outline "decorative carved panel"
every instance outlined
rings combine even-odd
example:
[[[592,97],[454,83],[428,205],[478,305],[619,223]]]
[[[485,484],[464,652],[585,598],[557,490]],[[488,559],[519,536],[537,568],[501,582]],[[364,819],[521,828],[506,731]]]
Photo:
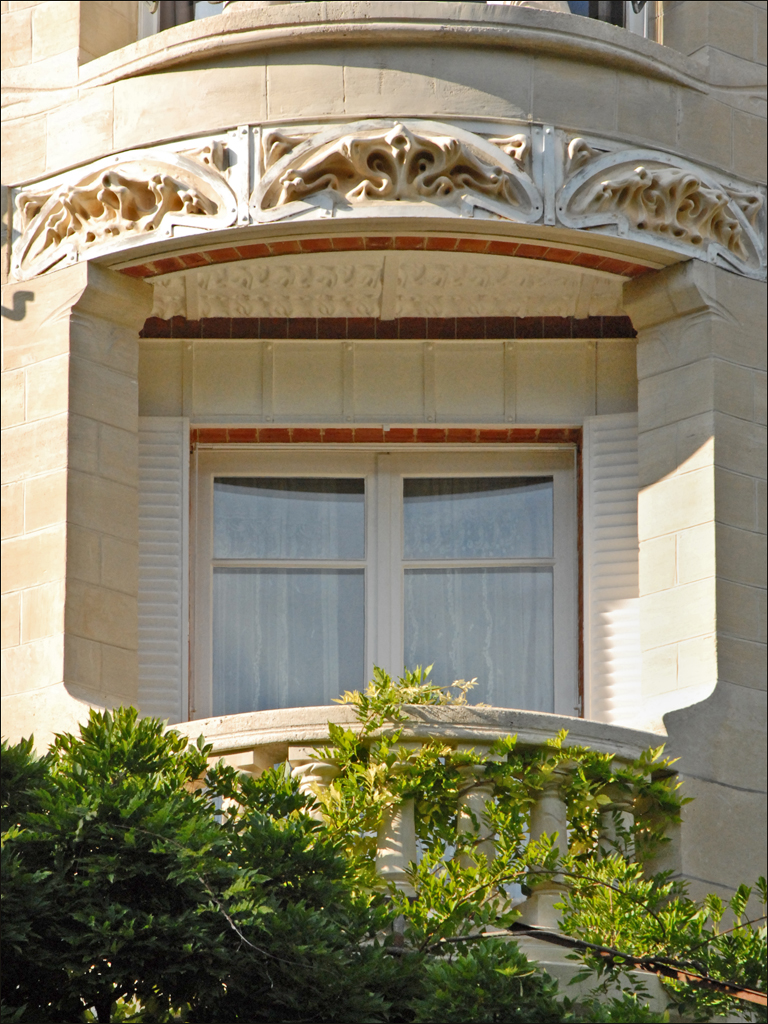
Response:
[[[160,276],[153,280],[153,304],[152,315],[165,320],[177,315],[187,316],[186,287],[186,275],[182,273],[177,273]]]
[[[471,221],[506,223],[510,238],[528,237],[539,247],[551,244],[551,228],[566,228],[606,236],[624,236],[649,248],[636,254],[640,262],[667,264],[660,249],[682,258],[699,257],[752,278],[765,278],[766,256],[765,190],[760,186],[728,178],[672,155],[645,149],[622,148],[621,142],[596,137],[582,138],[551,126],[484,123],[476,132],[457,125],[420,119],[381,119],[331,125],[242,126],[219,134],[111,156],[48,182],[14,190],[12,274],[21,281],[80,259],[102,256],[124,268],[138,248],[150,247],[146,262],[171,254],[157,245],[164,239],[231,229],[217,239],[218,248],[286,238],[278,223],[288,219],[305,222],[335,220],[346,231],[390,219],[399,221],[397,233],[412,234],[462,221],[461,233],[472,234]],[[286,297],[274,300],[274,310],[300,307],[310,315],[329,315],[344,302],[333,290],[358,286],[342,280],[306,292],[306,300],[290,292],[305,289],[303,277],[282,286]],[[363,311],[381,301],[373,286],[358,304]],[[514,230],[513,225],[537,225],[536,231]],[[589,242],[588,248],[616,250],[613,243],[606,247]],[[256,228],[241,242],[240,228]],[[267,290],[275,297],[280,290],[274,280]],[[388,316],[394,294],[390,288],[386,304]],[[401,225],[410,219],[415,231]]]
[[[218,267],[202,268],[187,273],[187,309],[193,318],[223,316],[246,317],[256,316],[287,317],[379,316],[384,260],[376,255],[371,257],[347,256],[341,259],[319,254],[307,257],[280,257]]]
[[[529,143],[525,133],[492,142],[457,127],[426,121],[399,122],[361,122],[324,131],[304,140],[287,132],[271,131],[262,138],[262,157],[266,174],[255,191],[252,209],[259,219],[275,219],[300,214],[317,206],[340,213],[373,203],[407,203],[402,212],[429,213],[430,206],[455,215],[471,216],[476,208],[506,219],[535,223],[544,211],[539,192],[522,167]]]
[[[399,259],[397,290],[397,316],[528,316],[537,314],[555,316],[588,315],[615,315],[620,312],[621,283],[608,275],[587,273],[561,268],[554,269],[532,261],[490,256],[472,260],[451,254],[431,257],[416,253],[403,253]]]
[[[710,259],[718,257],[735,268],[759,270],[765,259],[765,252],[758,225],[763,208],[763,198],[757,190],[750,192],[727,186],[699,167],[663,154],[639,150],[601,153],[581,138],[574,138],[568,144],[566,166],[567,179],[557,199],[557,215],[565,226],[591,230],[602,230],[614,224],[620,233]]]
[[[166,319],[179,314],[193,320],[208,317],[372,317],[519,316],[542,315],[567,316],[616,315],[620,313],[622,279],[609,274],[500,256],[411,252],[285,256],[200,268],[154,278],[155,299],[153,315]]]
[[[157,152],[124,154],[76,173],[50,188],[24,190],[15,195],[16,223],[21,235],[14,252],[14,268],[19,277],[29,277],[67,262],[90,250],[120,249],[137,240],[149,241],[154,234],[170,236],[175,227],[199,229],[223,228],[233,223],[237,214],[237,201],[222,172],[226,165],[226,154],[221,142],[211,142],[187,154]]]

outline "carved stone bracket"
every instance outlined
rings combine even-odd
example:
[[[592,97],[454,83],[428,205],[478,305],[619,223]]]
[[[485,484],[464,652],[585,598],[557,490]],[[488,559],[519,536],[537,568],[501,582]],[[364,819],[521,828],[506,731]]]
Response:
[[[211,141],[188,153],[139,150],[108,159],[74,173],[48,187],[20,190],[15,197],[14,227],[21,234],[14,248],[14,274],[23,280],[87,255],[125,248],[135,241],[151,241],[153,236],[171,236],[175,229],[209,230],[227,227],[237,219],[237,198],[224,176],[228,154],[220,141]]]
[[[271,131],[262,138],[262,159],[265,172],[252,197],[251,210],[256,220],[273,220],[303,214],[319,207],[336,215],[383,203],[419,204],[419,212],[473,216],[477,210],[482,215],[528,223],[539,221],[544,208],[539,192],[522,166],[530,143],[526,134],[491,141],[457,127],[434,122],[409,120],[405,122],[361,122],[336,127],[302,140],[288,132]]]
[[[557,197],[558,220],[567,227],[598,231],[614,226],[618,233],[725,265],[749,276],[761,276],[765,269],[764,198],[758,190],[750,191],[717,179],[709,172],[678,158],[647,150],[626,150],[606,153],[598,151],[583,139],[575,138],[567,145],[566,180]]]

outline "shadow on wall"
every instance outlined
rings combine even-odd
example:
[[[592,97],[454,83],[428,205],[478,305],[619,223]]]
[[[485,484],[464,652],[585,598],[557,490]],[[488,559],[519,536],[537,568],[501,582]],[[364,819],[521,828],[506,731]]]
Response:
[[[33,302],[35,298],[35,293],[30,291],[16,291],[13,296],[13,305],[11,308],[3,306],[0,309],[2,317],[15,321],[22,321],[26,316],[26,306],[27,302]]]

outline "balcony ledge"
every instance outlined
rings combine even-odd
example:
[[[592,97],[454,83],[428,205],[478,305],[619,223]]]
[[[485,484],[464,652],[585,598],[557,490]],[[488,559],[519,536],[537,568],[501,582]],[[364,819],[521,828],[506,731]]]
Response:
[[[565,746],[586,746],[598,752],[613,754],[622,760],[635,760],[644,749],[659,746],[665,737],[656,734],[568,716],[512,709],[480,706],[413,706],[408,708],[408,719],[402,726],[402,740],[407,741],[426,741],[437,738],[449,744],[470,744],[487,745],[502,737],[515,734],[522,746],[541,746],[563,729],[569,731]],[[358,724],[354,707],[346,705],[277,709],[201,719],[175,724],[173,728],[193,740],[202,734],[217,756],[252,749],[273,763],[286,759],[289,746],[311,747],[329,742],[328,722],[354,730]]]
[[[79,72],[80,87],[93,87],[202,60],[208,61],[244,52],[254,53],[313,47],[404,45],[493,47],[563,57],[569,60],[611,67],[702,91],[706,89],[699,62],[615,26],[572,15],[519,7],[424,0],[392,3],[385,0],[361,0],[353,3],[335,1],[267,6],[239,6],[219,15],[171,28],[82,65]]]

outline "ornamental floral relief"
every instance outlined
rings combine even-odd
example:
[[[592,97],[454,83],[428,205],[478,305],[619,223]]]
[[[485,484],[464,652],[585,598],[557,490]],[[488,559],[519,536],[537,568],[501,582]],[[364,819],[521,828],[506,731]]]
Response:
[[[174,273],[157,277],[152,281],[153,291],[153,306],[151,315],[163,319],[169,319],[176,315],[187,316],[185,277],[185,273]]]
[[[15,198],[15,220],[21,235],[14,248],[14,268],[19,277],[26,278],[79,258],[92,250],[117,249],[159,231],[169,236],[175,226],[209,229],[229,226],[237,216],[237,201],[222,172],[226,164],[226,155],[221,143],[213,142],[187,154],[154,152],[131,153],[103,161],[48,188],[20,191]]]
[[[419,204],[423,213],[427,203],[443,211],[472,217],[475,207],[499,218],[530,222],[539,219],[543,208],[538,190],[522,167],[529,144],[525,134],[491,141],[458,128],[432,122],[362,122],[332,129],[304,140],[288,132],[272,131],[262,137],[262,163],[266,170],[251,205],[259,219],[294,216],[314,207],[323,207],[330,212],[350,211],[377,202]]]
[[[566,180],[557,201],[558,217],[566,226],[596,230],[615,223],[620,233],[651,236],[647,240],[690,252],[694,250],[709,258],[721,257],[729,265],[751,264],[758,268],[764,260],[764,246],[757,226],[764,203],[761,193],[729,188],[702,169],[663,154],[640,151],[599,152],[581,138],[575,138],[567,145]]]
[[[381,256],[361,260],[357,255],[330,262],[325,254],[306,257],[285,257],[217,267],[208,267],[186,272],[186,297],[187,315],[192,318],[224,316],[245,317],[290,317],[375,316],[379,313],[382,282],[383,260]]]
[[[597,273],[575,271],[571,268],[554,267],[527,260],[513,260],[500,256],[484,256],[479,260],[468,260],[457,253],[430,258],[419,252],[402,253],[398,270],[396,311],[398,316],[527,316],[531,315],[572,316],[576,310],[578,316],[616,315],[621,312],[621,279]]]
[[[706,187],[696,175],[677,169],[654,169],[638,166],[632,170],[600,183],[589,195],[585,204],[585,210],[603,211],[612,209],[621,211],[635,229],[663,234],[668,233],[674,238],[698,247],[710,240],[715,240],[741,259],[747,256],[742,239],[742,230],[738,220],[729,213],[730,197],[723,191]]]

